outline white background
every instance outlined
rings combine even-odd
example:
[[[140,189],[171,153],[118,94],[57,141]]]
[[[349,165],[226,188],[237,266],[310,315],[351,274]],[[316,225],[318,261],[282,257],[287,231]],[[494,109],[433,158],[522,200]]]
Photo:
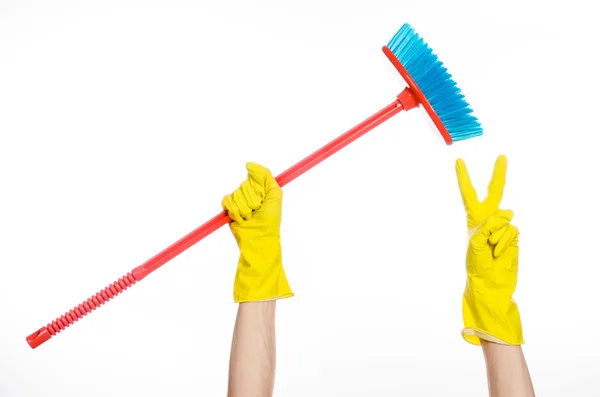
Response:
[[[466,223],[454,173],[454,159],[464,157],[482,197],[497,154],[508,154],[509,174],[503,207],[515,210],[514,222],[521,230],[520,278],[516,298],[522,313],[526,343],[524,347],[538,396],[600,396],[598,326],[598,201],[598,44],[599,31],[592,1],[522,1],[299,1],[40,1],[3,0],[0,5],[0,396],[216,396],[225,394],[231,336],[237,306],[232,303],[232,286],[238,251],[228,229],[224,227],[160,269],[132,289],[33,351],[24,338],[219,213],[221,198],[245,179],[245,161],[260,162],[277,174],[392,101],[404,84],[380,50],[406,21],[433,47],[464,91],[485,128],[485,136],[448,147],[443,144],[420,109],[399,115],[285,187],[282,234],[286,272],[296,296],[277,305],[278,366],[276,396],[483,396],[487,392],[482,352],[460,338]]]

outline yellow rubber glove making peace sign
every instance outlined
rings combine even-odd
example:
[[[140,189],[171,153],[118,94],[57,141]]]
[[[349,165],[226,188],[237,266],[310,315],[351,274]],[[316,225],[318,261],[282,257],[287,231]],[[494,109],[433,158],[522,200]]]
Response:
[[[455,163],[459,186],[467,216],[467,223],[469,230],[469,243],[466,260],[467,281],[462,304],[464,327],[462,334],[465,340],[476,345],[480,345],[480,339],[503,344],[518,345],[523,344],[522,328],[519,310],[512,296],[516,288],[518,265],[518,229],[510,223],[513,216],[513,211],[499,209],[506,181],[507,158],[503,155],[497,158],[492,178],[488,186],[488,196],[480,202],[473,187],[465,163],[460,159]]]

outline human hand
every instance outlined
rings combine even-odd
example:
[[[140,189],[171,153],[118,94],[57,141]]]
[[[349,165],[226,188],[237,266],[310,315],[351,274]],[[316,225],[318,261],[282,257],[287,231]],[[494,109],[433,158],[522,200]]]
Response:
[[[488,196],[480,203],[464,163],[460,158],[456,163],[456,172],[464,206],[467,213],[467,223],[470,236],[466,259],[467,281],[463,297],[463,314],[464,328],[462,334],[465,340],[479,346],[482,339],[497,343],[519,345],[523,343],[522,328],[519,310],[512,297],[517,285],[518,259],[519,248],[518,244],[519,230],[511,223],[513,216],[513,211],[499,209],[505,187],[507,162],[506,157],[502,155],[497,158],[492,178],[488,186]]]
[[[237,190],[222,199],[222,208],[227,211],[232,221],[229,226],[240,250],[240,255],[234,283],[234,302],[240,302],[261,301],[288,298],[293,296],[282,265],[282,256],[280,240],[280,228],[282,212],[282,200],[283,192],[268,169],[258,164],[249,162],[246,166],[249,175]]]

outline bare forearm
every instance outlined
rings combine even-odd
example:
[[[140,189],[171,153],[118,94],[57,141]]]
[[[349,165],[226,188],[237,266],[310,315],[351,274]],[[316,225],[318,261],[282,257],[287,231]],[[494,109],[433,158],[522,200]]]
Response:
[[[269,301],[265,302],[249,302],[239,304],[238,312],[234,332],[230,359],[228,397],[271,397],[273,392],[276,362],[275,321],[275,313],[276,301]]]
[[[535,397],[535,395],[530,375],[521,347],[498,344],[482,340],[482,346],[486,364],[490,397]]]

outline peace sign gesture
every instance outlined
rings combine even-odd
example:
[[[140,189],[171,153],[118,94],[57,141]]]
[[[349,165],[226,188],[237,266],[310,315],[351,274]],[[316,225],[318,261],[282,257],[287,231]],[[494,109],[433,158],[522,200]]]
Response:
[[[481,203],[478,198],[477,193],[472,184],[464,161],[461,159],[456,160],[456,172],[459,186],[464,206],[467,213],[467,220],[468,228],[470,229],[480,224],[498,211],[502,198],[506,181],[507,161],[506,156],[500,155],[496,161],[492,177],[488,186],[488,195]]]
[[[502,155],[497,158],[491,180],[488,186],[488,195],[483,201],[479,200],[464,163],[460,158],[456,163],[457,178],[464,206],[467,213],[467,219],[470,235],[466,258],[467,281],[464,293],[462,306],[464,327],[462,335],[467,342],[478,345],[484,340],[502,344],[519,345],[523,343],[522,327],[518,308],[512,296],[516,288],[517,280],[519,247],[518,243],[519,231],[512,223],[513,211],[499,209],[506,181],[507,158]]]

